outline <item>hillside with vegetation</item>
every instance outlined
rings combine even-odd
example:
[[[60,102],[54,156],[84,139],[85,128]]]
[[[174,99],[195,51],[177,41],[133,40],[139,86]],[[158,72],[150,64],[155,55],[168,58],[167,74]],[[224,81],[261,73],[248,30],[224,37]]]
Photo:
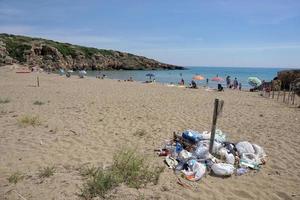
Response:
[[[58,42],[40,38],[36,38],[7,34],[0,34],[0,66],[3,65],[18,63],[31,67],[38,66],[45,69],[54,70],[59,68],[70,69],[111,70],[142,70],[165,69],[184,69],[183,67],[162,63],[145,57],[123,52],[111,50],[100,49]]]

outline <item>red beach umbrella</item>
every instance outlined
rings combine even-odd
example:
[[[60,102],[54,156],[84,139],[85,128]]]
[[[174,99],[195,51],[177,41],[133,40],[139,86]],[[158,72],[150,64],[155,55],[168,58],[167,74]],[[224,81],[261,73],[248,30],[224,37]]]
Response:
[[[224,80],[223,78],[219,77],[214,77],[210,80],[213,81],[220,82]]]

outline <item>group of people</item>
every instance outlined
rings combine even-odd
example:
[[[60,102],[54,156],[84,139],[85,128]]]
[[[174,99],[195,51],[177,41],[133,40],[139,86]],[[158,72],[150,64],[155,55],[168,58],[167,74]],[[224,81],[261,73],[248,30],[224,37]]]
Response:
[[[236,78],[232,81],[230,76],[227,76],[226,78],[226,82],[227,88],[233,89],[237,89],[241,90],[242,88],[242,84],[240,81],[239,83],[236,77],[234,77]]]

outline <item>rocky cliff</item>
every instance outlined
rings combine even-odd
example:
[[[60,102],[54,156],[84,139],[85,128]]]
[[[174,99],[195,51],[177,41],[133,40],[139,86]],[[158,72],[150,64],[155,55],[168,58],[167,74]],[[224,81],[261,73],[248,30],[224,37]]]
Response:
[[[5,34],[0,34],[0,65],[18,63],[26,65],[30,67],[39,66],[45,69],[54,70],[59,68],[72,69],[111,70],[118,70],[122,69],[127,70],[141,70],[164,69],[184,69],[183,67],[162,63],[152,59],[123,52],[110,50],[99,49],[80,46],[67,43],[62,43],[50,40]]]

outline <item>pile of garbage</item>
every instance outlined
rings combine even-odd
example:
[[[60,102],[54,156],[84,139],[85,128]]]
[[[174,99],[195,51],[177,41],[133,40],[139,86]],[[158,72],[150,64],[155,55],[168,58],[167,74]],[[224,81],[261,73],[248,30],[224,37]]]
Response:
[[[213,147],[211,153],[209,153],[210,138],[211,134],[207,131],[201,133],[193,130],[187,130],[180,134],[174,132],[174,138],[165,142],[162,148],[158,150],[158,156],[166,156],[165,161],[168,166],[176,172],[182,172],[188,180],[197,181],[201,179],[208,171],[218,176],[231,176],[232,174],[241,175],[247,173],[249,169],[258,170],[260,169],[261,165],[265,164],[266,155],[262,147],[256,144],[252,144],[248,141],[244,141],[236,143],[233,143],[226,141],[226,135],[221,130],[217,129],[215,135]]]

